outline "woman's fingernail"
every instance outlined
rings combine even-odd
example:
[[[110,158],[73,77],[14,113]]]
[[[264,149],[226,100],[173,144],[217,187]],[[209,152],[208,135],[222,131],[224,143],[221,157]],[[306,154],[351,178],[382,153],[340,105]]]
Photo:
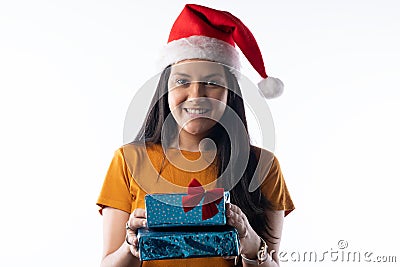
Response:
[[[147,221],[143,221],[143,225],[142,223],[143,227],[145,227],[147,226]]]

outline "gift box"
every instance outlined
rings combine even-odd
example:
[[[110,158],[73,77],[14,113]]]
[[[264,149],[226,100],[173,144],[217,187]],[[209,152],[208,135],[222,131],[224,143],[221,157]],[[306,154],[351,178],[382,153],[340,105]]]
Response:
[[[145,196],[145,202],[147,218],[147,224],[149,228],[158,227],[192,226],[222,225],[226,225],[225,204],[229,202],[230,198],[229,192],[224,192],[222,188],[213,189],[206,191],[201,186],[195,179],[189,186],[187,194],[149,194]]]
[[[148,228],[142,228],[138,229],[139,251],[141,261],[169,259],[208,257],[227,256],[237,256],[239,252],[239,243],[236,229],[230,226],[227,225],[223,226],[199,227],[185,227],[184,231],[180,228],[165,228],[161,231]]]

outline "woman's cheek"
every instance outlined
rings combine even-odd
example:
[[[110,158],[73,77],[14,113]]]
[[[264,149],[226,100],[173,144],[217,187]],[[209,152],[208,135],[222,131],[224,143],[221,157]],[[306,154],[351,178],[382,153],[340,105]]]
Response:
[[[168,104],[171,111],[172,112],[174,112],[174,110],[176,107],[177,106],[176,101],[175,93],[173,91],[169,91],[168,94]]]
[[[183,94],[176,89],[172,89],[168,94],[168,100],[170,107],[175,108],[179,106],[183,101],[184,103],[184,98]]]
[[[178,124],[182,126],[183,122],[182,121],[182,110],[180,105],[183,103],[182,97],[179,93],[175,91],[170,91],[168,97],[168,101],[169,107],[175,120]]]

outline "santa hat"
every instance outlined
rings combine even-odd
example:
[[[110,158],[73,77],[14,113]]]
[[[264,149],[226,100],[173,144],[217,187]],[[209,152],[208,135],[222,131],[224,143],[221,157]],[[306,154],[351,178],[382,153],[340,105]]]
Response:
[[[228,12],[217,10],[202,6],[193,4],[187,4],[174,23],[169,36],[168,43],[164,48],[162,52],[161,60],[162,68],[186,59],[204,59],[221,63],[229,66],[238,71],[240,68],[239,54],[235,47],[236,44],[254,68],[263,79],[258,83],[259,90],[265,98],[272,98],[280,96],[283,91],[283,84],[280,79],[267,76],[261,52],[255,39],[250,31],[239,19]]]

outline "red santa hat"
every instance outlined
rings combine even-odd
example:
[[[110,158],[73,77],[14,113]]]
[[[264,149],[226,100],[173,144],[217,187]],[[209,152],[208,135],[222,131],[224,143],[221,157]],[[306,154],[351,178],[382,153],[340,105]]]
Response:
[[[218,62],[229,66],[238,71],[240,67],[239,53],[235,47],[236,44],[254,68],[263,79],[258,83],[259,90],[265,98],[274,98],[280,96],[283,91],[283,84],[280,79],[267,76],[261,52],[254,37],[248,28],[236,17],[226,11],[221,11],[198,5],[192,4],[187,4],[174,23],[169,36],[168,43],[164,48],[162,52],[161,60],[162,68],[186,59],[203,59]]]

